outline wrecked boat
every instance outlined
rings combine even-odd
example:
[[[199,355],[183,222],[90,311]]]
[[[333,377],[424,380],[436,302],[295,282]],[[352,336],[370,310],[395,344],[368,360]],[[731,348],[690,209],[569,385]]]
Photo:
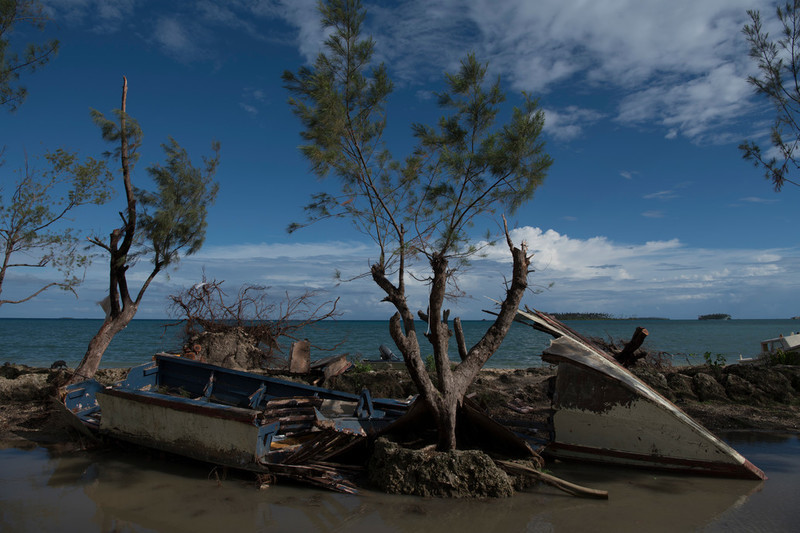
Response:
[[[519,311],[519,315],[527,319],[526,324],[555,337],[543,352],[542,359],[546,362],[558,365],[552,396],[551,440],[544,450],[545,454],[555,458],[657,469],[698,474],[761,480],[766,479],[764,473],[733,449],[625,368],[613,357],[562,323],[544,313]]]
[[[388,399],[373,399],[367,389],[357,395],[230,369],[175,356],[156,355],[151,362],[131,369],[126,379],[106,388],[93,379],[67,387],[64,394],[64,405],[90,433],[109,437],[207,462],[274,476],[288,477],[343,492],[355,492],[355,487],[347,479],[348,466],[330,461],[347,453],[406,412],[411,402]]]

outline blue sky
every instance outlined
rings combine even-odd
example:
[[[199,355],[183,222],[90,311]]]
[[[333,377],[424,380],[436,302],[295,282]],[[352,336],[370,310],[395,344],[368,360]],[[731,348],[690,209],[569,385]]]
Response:
[[[703,313],[726,312],[739,319],[800,316],[800,238],[797,233],[796,187],[776,194],[757,168],[742,160],[737,145],[745,139],[765,141],[772,118],[770,105],[754,96],[745,78],[754,71],[741,30],[751,8],[772,19],[773,3],[756,0],[622,0],[611,2],[421,0],[404,2],[367,2],[366,32],[375,38],[377,59],[385,62],[396,85],[388,109],[388,142],[396,158],[411,149],[411,122],[433,123],[440,115],[432,94],[442,89],[442,72],[455,70],[466,53],[474,52],[502,82],[509,96],[506,117],[522,90],[537,96],[546,114],[545,139],[554,163],[532,201],[509,218],[515,242],[526,241],[535,254],[531,284],[545,290],[527,296],[523,303],[542,310],[607,312],[615,315],[693,318]],[[277,296],[309,289],[325,290],[325,298],[339,297],[344,319],[387,319],[393,311],[369,279],[336,285],[333,275],[338,268],[346,278],[364,272],[377,249],[345,222],[317,225],[289,235],[285,226],[301,219],[310,193],[335,185],[315,179],[298,152],[300,126],[288,107],[280,73],[313,61],[324,39],[314,1],[158,1],[44,0],[52,21],[44,35],[61,39],[61,54],[41,70],[23,78],[30,95],[18,112],[0,116],[6,164],[0,170],[3,189],[11,184],[27,153],[32,163],[47,150],[63,147],[97,157],[107,148],[89,117],[90,107],[106,112],[119,106],[122,75],[129,79],[128,112],[139,120],[146,136],[134,183],[147,188],[146,166],[162,159],[160,144],[172,134],[198,162],[215,138],[222,143],[218,201],[211,209],[206,247],[152,284],[137,317],[160,318],[167,314],[167,296],[207,276],[222,280],[232,293],[242,282],[269,285]],[[104,257],[87,271],[78,297],[52,291],[25,305],[0,307],[0,317],[103,317],[98,305],[108,281]],[[490,298],[502,297],[504,276],[510,276],[510,255],[499,246],[460,278],[459,286],[471,296],[451,304],[455,315],[479,319]],[[94,234],[107,235],[117,222],[124,198],[118,196],[106,207],[77,212],[72,223]],[[6,278],[4,297],[20,295],[53,273],[16,270]],[[129,272],[133,286],[148,274],[148,264],[139,264]],[[423,287],[412,287],[411,301],[424,308]],[[33,35],[22,31],[14,36],[22,42]]]

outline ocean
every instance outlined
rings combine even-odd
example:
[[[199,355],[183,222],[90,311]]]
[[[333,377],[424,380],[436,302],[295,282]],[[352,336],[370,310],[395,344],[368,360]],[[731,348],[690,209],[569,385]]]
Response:
[[[761,340],[800,330],[800,321],[787,319],[701,321],[697,320],[677,320],[631,319],[624,320],[566,321],[568,325],[585,336],[627,341],[638,325],[647,328],[649,335],[644,345],[648,349],[669,354],[674,365],[703,363],[706,351],[715,359],[719,353],[729,362],[757,355]],[[35,366],[50,366],[55,360],[63,360],[72,368],[80,361],[92,336],[98,331],[103,320],[87,319],[25,319],[1,318],[0,323],[0,362],[20,363]],[[307,327],[301,334],[312,343],[312,360],[342,353],[366,359],[378,358],[378,347],[384,344],[399,355],[388,332],[388,321],[335,321],[329,320]],[[166,320],[133,320],[127,328],[117,335],[103,357],[101,366],[109,368],[134,366],[148,361],[155,352],[178,352],[182,345],[182,328]],[[485,365],[490,368],[527,368],[543,365],[540,356],[550,340],[550,336],[520,324],[514,324],[499,351]],[[490,321],[464,321],[463,326],[468,346],[476,342],[489,326]],[[454,340],[451,344],[451,359],[458,360]],[[424,333],[424,324],[419,323],[418,335]],[[292,341],[286,340],[284,348]],[[426,349],[423,338],[423,354]]]

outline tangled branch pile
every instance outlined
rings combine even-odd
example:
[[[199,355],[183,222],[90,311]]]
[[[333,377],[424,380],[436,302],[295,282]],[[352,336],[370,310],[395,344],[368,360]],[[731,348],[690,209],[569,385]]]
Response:
[[[202,281],[178,294],[170,296],[172,314],[184,322],[186,345],[195,347],[188,350],[202,356],[203,360],[231,368],[251,369],[275,366],[287,347],[286,342],[298,340],[300,331],[311,324],[336,316],[337,300],[316,303],[316,293],[308,291],[297,297],[291,297],[287,292],[284,299],[279,300],[268,295],[269,287],[257,285],[245,285],[240,288],[232,299],[222,288],[224,281],[209,280],[204,275]]]

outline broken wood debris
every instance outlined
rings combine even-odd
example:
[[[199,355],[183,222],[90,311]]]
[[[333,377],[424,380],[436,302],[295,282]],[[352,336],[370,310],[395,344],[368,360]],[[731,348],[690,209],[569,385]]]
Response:
[[[331,466],[327,464],[321,464],[307,463],[302,465],[294,464],[272,463],[267,465],[271,474],[318,486],[324,488],[338,492],[350,494],[357,494],[358,490],[356,486],[351,480],[344,476],[342,470]],[[258,478],[261,483],[269,483],[270,477],[264,479]]]
[[[501,468],[511,474],[528,476],[554,487],[574,496],[599,499],[608,499],[608,492],[603,490],[592,489],[563,480],[557,477],[526,465],[511,461],[495,459],[495,463]]]

